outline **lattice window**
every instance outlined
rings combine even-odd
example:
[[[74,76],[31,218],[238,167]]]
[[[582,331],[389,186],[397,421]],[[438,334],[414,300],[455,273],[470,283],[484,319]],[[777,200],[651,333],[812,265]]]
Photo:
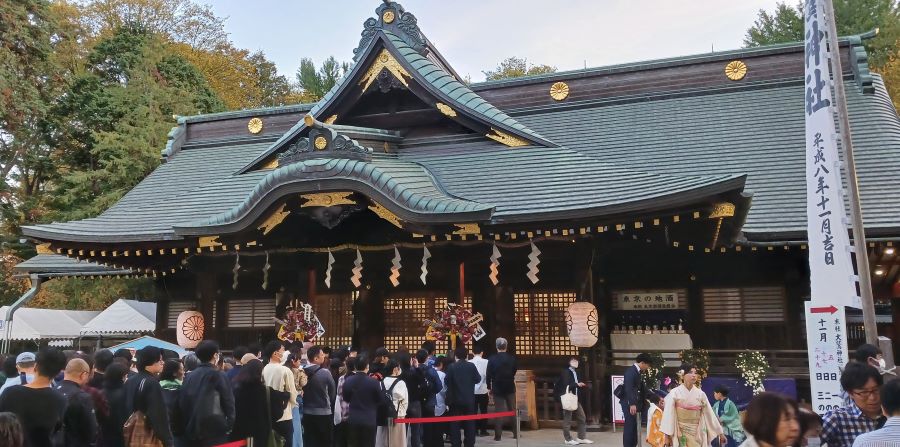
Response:
[[[385,315],[385,329],[384,346],[392,352],[404,347],[413,353],[418,349],[425,340],[426,328],[422,326],[423,320],[433,318],[437,311],[445,308],[447,304],[447,297],[421,296],[393,296],[385,299],[384,309]],[[437,352],[446,352],[450,343],[446,341],[436,341]],[[463,306],[471,309],[472,297],[466,296],[463,301]]]
[[[351,293],[328,295],[320,295],[316,297],[316,301],[315,312],[325,329],[325,335],[316,341],[320,344],[333,347],[344,346],[349,346],[352,342],[353,320],[352,309],[354,301],[358,296],[358,292],[355,291]]]
[[[243,299],[241,300],[231,300],[227,301],[227,327],[232,328],[275,327],[275,323],[274,319],[275,315],[275,299]]]
[[[774,323],[786,321],[786,293],[783,287],[776,286],[774,287],[718,288],[708,288],[702,290],[704,317],[705,321],[709,323]]]
[[[515,322],[516,329],[515,342],[515,352],[519,355],[578,355],[578,348],[571,344],[566,330],[565,313],[569,305],[577,300],[576,294],[572,292],[544,291],[531,292],[514,294]]]
[[[166,327],[173,330],[176,326],[178,316],[182,312],[194,309],[199,309],[199,303],[192,301],[173,301],[168,303],[168,308],[166,321],[167,321]],[[213,301],[213,315],[211,327],[216,327],[216,317],[217,301]]]

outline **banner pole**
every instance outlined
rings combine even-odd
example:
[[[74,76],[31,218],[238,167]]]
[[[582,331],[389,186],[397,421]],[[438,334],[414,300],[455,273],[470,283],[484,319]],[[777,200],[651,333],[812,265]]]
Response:
[[[836,25],[834,9],[832,0],[823,0],[828,28],[827,35],[833,76],[836,107],[842,148],[844,153],[844,161],[849,193],[849,205],[852,223],[853,245],[856,256],[860,291],[860,295],[866,338],[866,342],[877,346],[878,338],[867,246],[865,237],[854,154],[847,105]]]

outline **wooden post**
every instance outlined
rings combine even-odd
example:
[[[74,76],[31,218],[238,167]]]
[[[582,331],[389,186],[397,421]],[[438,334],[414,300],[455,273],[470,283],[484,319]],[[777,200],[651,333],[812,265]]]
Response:
[[[308,270],[308,282],[307,303],[315,309],[316,297],[316,286],[317,272],[315,268],[313,268]]]
[[[459,292],[457,302],[457,304],[461,305],[464,303],[465,293],[465,262],[460,262],[459,267]]]

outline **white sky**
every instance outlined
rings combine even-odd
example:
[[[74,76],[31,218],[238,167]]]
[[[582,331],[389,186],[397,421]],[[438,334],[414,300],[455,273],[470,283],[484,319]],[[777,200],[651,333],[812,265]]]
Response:
[[[417,17],[420,28],[462,76],[470,75],[473,81],[483,80],[482,70],[493,69],[503,59],[510,56],[523,57],[536,64],[547,64],[565,70],[708,52],[740,48],[747,28],[751,26],[759,9],[773,10],[778,0],[544,0],[402,0],[401,4]],[[217,15],[227,17],[226,28],[237,47],[263,51],[277,64],[279,71],[292,79],[302,57],[311,57],[317,64],[332,54],[340,61],[350,61],[364,22],[380,4],[380,0],[256,0],[249,2],[230,0],[207,0]]]

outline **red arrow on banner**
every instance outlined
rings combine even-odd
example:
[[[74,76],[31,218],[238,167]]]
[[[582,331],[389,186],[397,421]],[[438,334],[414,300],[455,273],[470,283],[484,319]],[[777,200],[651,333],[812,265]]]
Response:
[[[834,306],[832,305],[828,307],[814,307],[810,308],[810,312],[815,314],[816,313],[828,313],[833,314],[839,310]]]

